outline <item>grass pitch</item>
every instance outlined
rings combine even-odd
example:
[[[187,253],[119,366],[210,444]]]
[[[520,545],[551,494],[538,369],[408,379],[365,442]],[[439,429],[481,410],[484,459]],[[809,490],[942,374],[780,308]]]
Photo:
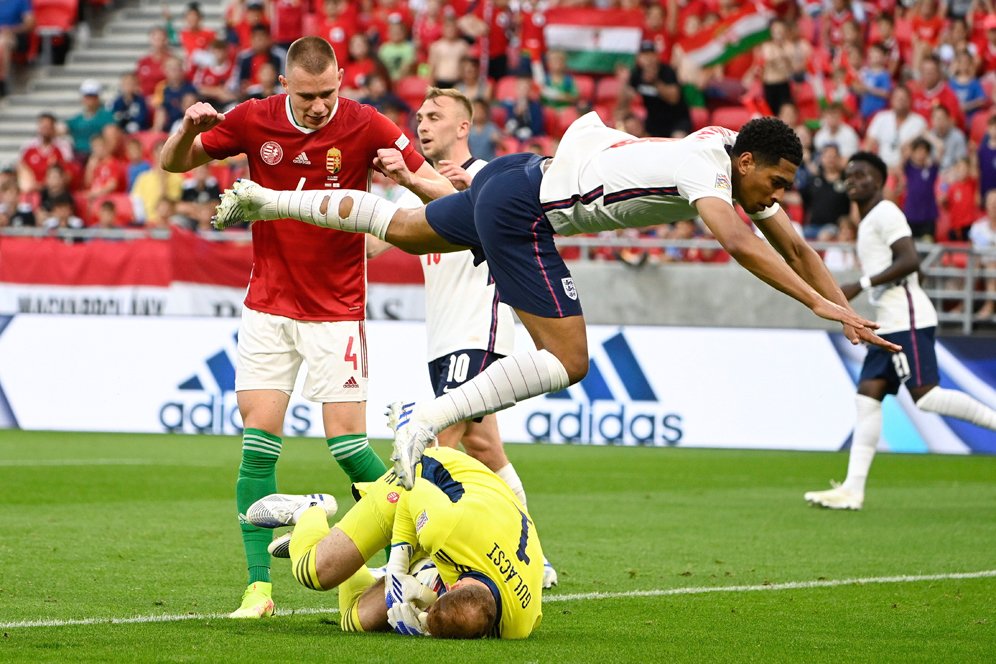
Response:
[[[236,607],[245,581],[233,490],[241,442],[227,437],[0,432],[0,662],[253,662],[672,662],[996,661],[996,458],[880,455],[873,469],[864,512],[825,512],[805,506],[801,494],[842,476],[847,456],[835,454],[511,445],[508,451],[525,483],[545,551],[560,572],[560,586],[545,594],[543,626],[526,642],[444,642],[387,635],[355,635],[339,632],[334,593],[315,593],[297,585],[284,561],[273,561],[277,617],[263,622],[231,621],[220,616]],[[279,490],[290,492],[330,491],[348,508],[347,483],[321,441],[290,439],[278,467]]]

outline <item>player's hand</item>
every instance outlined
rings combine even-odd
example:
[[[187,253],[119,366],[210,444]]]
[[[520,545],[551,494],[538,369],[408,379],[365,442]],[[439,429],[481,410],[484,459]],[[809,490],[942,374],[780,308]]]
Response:
[[[875,344],[896,353],[901,347],[878,337],[873,331],[879,327],[877,323],[863,318],[852,309],[843,307],[824,298],[820,299],[810,310],[819,317],[840,322],[843,326],[845,335],[851,343],[856,345],[863,341]]]
[[[902,347],[879,336],[872,331],[866,328],[854,328],[844,325],[844,333],[847,338],[852,340],[852,343],[859,343],[853,340],[852,334],[862,341],[882,348],[890,352],[898,352],[902,350]]]
[[[412,636],[428,636],[427,617],[427,612],[410,603],[404,602],[395,605],[388,609],[387,614],[388,622],[397,634]]]
[[[847,299],[849,301],[858,295],[862,290],[860,284],[856,282],[841,285],[841,289],[844,295]]]
[[[437,167],[437,171],[442,175],[448,179],[457,191],[462,191],[470,187],[472,176],[458,164],[449,160],[439,160]]]
[[[197,102],[186,109],[183,119],[183,131],[198,134],[206,131],[218,125],[225,119],[225,114],[217,112],[211,104],[204,102]]]
[[[406,164],[403,156],[399,150],[392,148],[382,148],[377,150],[377,156],[374,160],[374,165],[393,181],[400,185],[407,187],[412,184],[414,180],[414,176]]]

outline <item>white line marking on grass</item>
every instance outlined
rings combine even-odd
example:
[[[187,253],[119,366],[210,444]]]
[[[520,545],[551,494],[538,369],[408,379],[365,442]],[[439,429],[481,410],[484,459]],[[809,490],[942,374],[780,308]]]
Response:
[[[950,580],[989,578],[996,578],[996,569],[975,572],[934,574],[930,575],[911,575],[806,581],[751,585],[704,587],[691,587],[637,591],[580,593],[574,594],[557,594],[544,597],[544,603],[641,597],[656,597],[718,593],[738,593],[840,587],[840,586],[909,583]],[[137,624],[177,622],[194,620],[227,619],[228,613],[216,613],[192,614],[168,614],[141,616],[125,618],[92,618],[61,620],[57,619],[7,622],[0,622],[0,629],[39,627],[55,627],[118,624]],[[338,614],[338,608],[302,608],[280,611],[279,616],[300,615]]]
[[[83,466],[210,466],[217,464],[193,462],[188,461],[136,459],[97,458],[99,459],[20,459],[0,460],[0,467],[60,467]]]

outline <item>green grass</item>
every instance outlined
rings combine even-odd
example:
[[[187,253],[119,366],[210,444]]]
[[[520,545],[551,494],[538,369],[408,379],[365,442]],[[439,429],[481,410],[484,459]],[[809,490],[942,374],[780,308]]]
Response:
[[[806,507],[800,496],[843,474],[845,455],[678,449],[630,449],[559,446],[510,446],[509,453],[524,481],[546,553],[559,570],[561,585],[545,596],[543,625],[528,641],[459,643],[340,633],[335,612],[286,615],[287,610],[336,607],[335,595],[310,592],[294,582],[285,563],[274,561],[274,585],[279,617],[256,624],[212,617],[235,608],[246,579],[232,496],[241,443],[230,437],[0,432],[0,662],[138,661],[523,662],[772,661],[827,662],[996,661],[996,578],[952,579],[780,590],[637,596],[632,592],[996,570],[996,458],[883,455],[876,459],[864,512],[827,512]],[[278,470],[281,491],[331,491],[348,507],[347,483],[320,440],[289,440]],[[126,618],[184,614],[189,620],[138,624],[98,624],[19,627],[14,622]],[[564,600],[557,596],[605,592],[611,597]]]

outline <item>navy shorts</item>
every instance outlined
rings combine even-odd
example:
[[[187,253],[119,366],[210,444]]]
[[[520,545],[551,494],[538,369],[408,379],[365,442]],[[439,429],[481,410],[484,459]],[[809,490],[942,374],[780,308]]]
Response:
[[[905,384],[910,388],[939,384],[939,374],[935,351],[935,327],[925,328],[880,335],[885,339],[902,346],[903,350],[897,353],[892,353],[876,346],[870,346],[858,381],[873,380],[886,380],[888,394],[897,394],[900,385]]]
[[[429,203],[425,211],[428,224],[449,243],[470,247],[478,262],[486,259],[500,300],[515,309],[546,318],[560,318],[582,314],[581,304],[570,273],[554,243],[554,231],[545,216],[539,202],[539,192],[542,173],[540,166],[545,158],[531,154],[515,154],[501,157],[488,163],[473,179],[470,188]]]
[[[438,397],[474,378],[481,373],[489,366],[504,356],[490,351],[477,349],[466,349],[453,352],[429,362],[428,367],[430,378],[435,395]],[[474,422],[479,422],[484,418],[475,418]]]

